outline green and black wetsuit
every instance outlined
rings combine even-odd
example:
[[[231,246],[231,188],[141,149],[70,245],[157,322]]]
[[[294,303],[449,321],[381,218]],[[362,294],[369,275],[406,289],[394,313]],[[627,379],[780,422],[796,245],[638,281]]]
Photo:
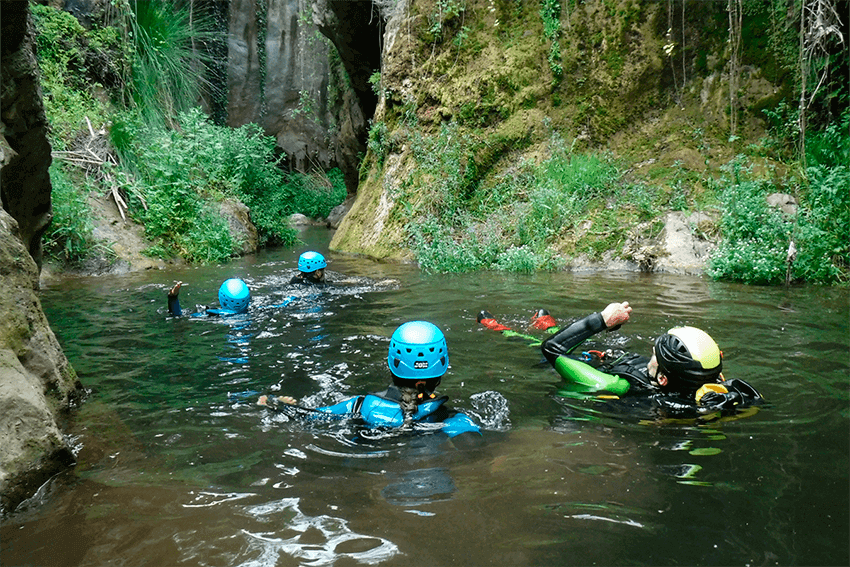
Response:
[[[760,403],[763,398],[752,386],[742,380],[725,380],[721,377],[716,383],[704,385],[697,390],[690,388],[680,390],[659,387],[653,383],[647,371],[648,357],[627,353],[607,361],[603,358],[596,367],[572,355],[576,348],[592,336],[607,329],[601,313],[594,313],[573,323],[545,340],[541,346],[544,357],[569,384],[575,386],[575,392],[597,395],[603,397],[641,396],[649,399],[664,417],[697,417],[718,412],[729,413]]]

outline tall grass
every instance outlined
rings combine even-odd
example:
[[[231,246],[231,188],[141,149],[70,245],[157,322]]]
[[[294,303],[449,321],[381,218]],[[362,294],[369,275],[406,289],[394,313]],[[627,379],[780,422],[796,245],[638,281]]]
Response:
[[[178,3],[162,0],[131,0],[132,16],[129,21],[135,46],[135,57],[132,69],[132,99],[146,122],[155,125],[174,125],[178,114],[189,110],[200,103],[201,93],[212,87],[205,77],[205,66],[212,63],[212,58],[203,47],[215,38],[211,21],[202,11],[192,9],[192,4]]]
[[[52,197],[52,205],[53,219],[43,238],[45,251],[51,258],[71,264],[79,264],[89,255],[93,247],[92,239],[93,227],[89,208],[86,198],[88,188],[80,188],[69,176],[61,163],[53,162],[49,171],[53,188]]]
[[[477,177],[473,139],[462,134],[455,124],[447,124],[432,138],[419,137],[412,144],[421,176],[406,188],[402,197],[416,214],[407,227],[413,250],[421,267],[427,271],[452,272],[491,269],[520,272],[555,269],[564,264],[558,252],[552,248],[558,237],[588,217],[589,212],[620,190],[621,173],[615,161],[606,154],[573,152],[556,133],[550,141],[550,157],[539,164],[523,162],[485,187]]]

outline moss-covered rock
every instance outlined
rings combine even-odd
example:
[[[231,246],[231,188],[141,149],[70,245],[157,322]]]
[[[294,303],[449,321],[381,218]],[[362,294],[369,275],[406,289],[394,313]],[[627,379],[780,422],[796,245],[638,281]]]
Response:
[[[51,219],[51,189],[47,169],[50,164],[50,146],[45,136],[47,127],[43,109],[33,48],[33,31],[28,12],[28,3],[3,4],[2,63],[3,83],[2,106],[2,134],[0,138],[0,170],[4,209],[0,209],[0,317],[0,514],[11,509],[34,492],[47,479],[73,462],[73,455],[57,424],[57,417],[80,399],[82,387],[50,327],[37,296],[41,234]]]
[[[42,483],[55,473],[73,463],[73,456],[67,441],[62,435],[57,425],[57,417],[77,402],[82,394],[82,387],[44,316],[36,291],[38,284],[38,268],[22,242],[16,221],[0,209],[0,312],[4,313],[0,327],[0,461],[0,511],[8,511],[34,492]]]
[[[665,4],[643,1],[525,2],[501,0],[434,1],[419,0],[399,3],[387,23],[381,73],[382,96],[372,125],[376,135],[363,164],[356,201],[331,242],[332,249],[387,258],[409,257],[410,235],[404,227],[418,216],[433,214],[435,201],[444,198],[432,191],[435,184],[446,182],[429,169],[421,152],[410,150],[418,141],[440,139],[445,124],[457,125],[454,136],[468,146],[453,186],[456,203],[467,203],[521,163],[543,161],[547,156],[547,143],[555,133],[575,151],[610,151],[625,163],[639,164],[630,169],[631,179],[652,182],[664,191],[683,193],[690,206],[705,206],[707,198],[700,180],[731,159],[742,145],[765,134],[757,109],[769,103],[776,90],[755,66],[742,69],[738,143],[729,143],[729,94],[724,73],[728,59],[725,6],[709,3],[676,4],[672,13]],[[614,256],[624,254],[626,238],[612,238],[611,234],[639,233],[636,227],[647,219],[628,216],[628,209],[614,221],[624,225],[605,232],[607,241],[589,242],[589,236],[563,230],[554,247],[567,256],[603,246],[617,246]],[[658,224],[664,225],[667,211],[658,209]],[[431,145],[428,152],[440,152],[439,146]]]

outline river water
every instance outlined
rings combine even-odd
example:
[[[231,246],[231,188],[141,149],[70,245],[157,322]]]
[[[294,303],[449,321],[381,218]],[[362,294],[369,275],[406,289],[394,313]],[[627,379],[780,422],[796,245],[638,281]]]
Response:
[[[301,238],[331,259],[329,278],[343,283],[321,293],[294,291],[286,286],[303,246],[266,251],[226,265],[56,281],[41,292],[44,309],[66,353],[90,393],[68,426],[79,459],[76,467],[47,484],[0,527],[2,566],[201,565],[205,566],[378,565],[846,565],[850,562],[850,367],[847,290],[814,287],[774,288],[749,287],[673,275],[576,273],[427,275],[411,267],[328,253],[329,232],[311,228]],[[564,324],[615,301],[631,301],[633,321],[594,344],[650,353],[653,338],[675,324],[705,328],[724,349],[724,375],[745,379],[759,389],[769,403],[741,419],[669,423],[621,410],[611,403],[560,397],[558,376],[542,360],[539,349],[479,327],[475,315],[484,308],[521,330],[533,309],[545,307]],[[352,422],[302,422],[255,406],[256,393],[286,393],[311,406],[386,387],[388,337],[399,324],[416,318],[432,321],[446,333],[452,365],[438,392],[483,425],[482,438],[449,440],[433,432],[369,435]],[[228,319],[167,318],[165,290],[177,279],[188,283],[180,293],[184,309],[202,303],[216,305],[218,284],[231,275],[244,278],[254,292],[250,314]]]

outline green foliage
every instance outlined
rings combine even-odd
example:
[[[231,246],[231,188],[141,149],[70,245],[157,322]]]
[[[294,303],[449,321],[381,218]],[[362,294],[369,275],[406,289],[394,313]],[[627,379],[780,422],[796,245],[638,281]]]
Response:
[[[226,224],[214,212],[201,191],[209,188],[210,172],[204,165],[218,165],[206,163],[203,156],[196,152],[190,123],[184,135],[175,131],[143,125],[133,138],[134,165],[139,179],[143,185],[140,191],[131,196],[144,198],[142,203],[131,197],[130,202],[133,215],[144,224],[146,236],[157,242],[166,255],[179,255],[193,261],[223,261],[231,257],[235,250]]]
[[[781,212],[768,206],[766,199],[769,187],[765,181],[742,179],[736,174],[736,180],[729,184],[722,193],[723,213],[721,224],[723,240],[709,262],[708,274],[713,278],[755,284],[774,284],[783,282],[786,274],[785,260],[793,226],[790,219],[785,218]]]
[[[324,217],[347,196],[344,178],[338,169],[325,174],[285,173],[280,167],[280,156],[274,140],[253,124],[234,129],[215,126],[195,106],[206,84],[203,78],[209,65],[216,64],[204,52],[218,40],[203,10],[181,2],[126,0],[112,3],[107,10],[115,26],[85,30],[71,14],[38,4],[31,4],[37,28],[38,59],[42,69],[46,109],[53,128],[53,148],[74,147],[74,141],[88,117],[96,129],[111,121],[110,140],[118,158],[118,166],[109,158],[110,148],[97,148],[104,160],[91,177],[98,191],[115,187],[129,204],[129,213],[144,225],[147,236],[155,242],[146,253],[165,258],[178,255],[194,262],[219,262],[228,259],[239,249],[220,210],[223,200],[236,199],[248,206],[262,244],[289,244],[296,240],[296,232],[288,225],[288,217],[297,211],[312,217]],[[93,225],[83,196],[57,166],[53,167],[55,220],[47,237],[48,249],[66,259],[79,261],[92,250],[89,240]],[[91,92],[106,92],[93,78],[106,77],[118,103],[129,103],[130,108],[116,111]],[[303,91],[298,112],[315,113],[313,99]]]
[[[848,281],[850,277],[850,164],[850,110],[845,110],[841,120],[810,136],[807,145],[807,184],[801,199],[803,211],[799,217],[798,256],[795,265],[795,276],[806,281],[823,282]]]
[[[383,96],[383,92],[381,79],[381,75],[380,71],[375,71],[369,78],[368,80],[374,93],[380,98]]]
[[[539,250],[530,245],[517,246],[506,249],[499,254],[496,260],[496,267],[503,271],[526,273],[531,273],[542,270],[555,270],[563,267],[563,260],[558,257],[556,252],[550,248],[546,248]]]
[[[324,218],[328,216],[333,208],[342,203],[348,195],[343,173],[336,167],[325,174],[309,174],[293,173],[285,177],[289,189],[283,193],[289,193],[293,195],[291,206],[294,212],[300,213],[312,218]]]
[[[523,162],[489,186],[483,186],[478,178],[479,167],[474,158],[474,141],[454,124],[445,124],[438,135],[429,138],[419,135],[412,143],[421,177],[411,183],[402,196],[413,218],[407,228],[411,238],[411,246],[421,267],[427,271],[449,272],[488,269],[522,272],[556,269],[562,263],[551,246],[564,231],[572,229],[595,211],[598,204],[617,195],[641,194],[646,202],[646,190],[638,185],[619,187],[621,174],[614,160],[608,155],[574,153],[556,133],[550,142],[550,157],[539,165]]]
[[[195,221],[188,231],[180,235],[175,239],[175,243],[185,258],[191,262],[206,263],[212,263],[224,261],[232,257],[236,245],[230,233],[227,221],[221,217],[209,203],[204,203],[204,207],[197,216]]]
[[[755,180],[738,159],[726,170],[732,177],[722,180],[723,217],[721,227],[723,240],[710,261],[708,272],[713,278],[761,284],[777,284],[786,281],[788,247],[792,240],[797,253],[788,273],[792,280],[813,283],[834,283],[850,281],[850,166],[850,132],[850,111],[846,111],[840,121],[809,135],[806,178],[790,186],[798,195],[798,208],[796,218],[786,218],[783,214],[767,205],[766,194],[788,191],[789,187],[777,188],[769,181]]]
[[[465,200],[476,173],[471,138],[462,132],[456,123],[441,124],[438,135],[431,137],[416,135],[412,143],[423,182],[420,186],[417,197],[422,208],[427,212],[446,222],[450,226],[455,226],[461,223]]]
[[[97,128],[108,121],[107,108],[92,95],[93,89],[103,87],[91,80],[89,70],[100,61],[106,61],[117,72],[126,65],[126,60],[117,49],[120,41],[117,35],[106,30],[97,29],[87,32],[71,14],[48,6],[32,3],[31,8],[36,28],[36,50],[42,75],[41,80],[45,111],[51,126],[50,137],[53,148],[64,149],[80,130],[87,128],[86,117]]]
[[[213,125],[198,108],[178,116],[180,131],[145,124],[136,116],[127,116],[114,131],[118,136],[115,147],[123,147],[123,162],[134,170],[143,186],[143,196],[147,209],[139,201],[133,209],[134,213],[144,224],[149,237],[162,239],[173,251],[190,258],[220,261],[234,253],[232,242],[230,250],[225,250],[223,234],[227,232],[225,223],[210,220],[216,215],[207,204],[228,197],[240,198],[250,208],[258,213],[254,221],[264,240],[289,242],[294,238],[285,218],[279,219],[273,215],[286,207],[291,196],[284,188],[283,196],[276,195],[278,187],[284,185],[274,152],[274,143],[253,125],[232,129]],[[194,238],[206,234],[202,241],[190,242],[183,237],[191,232]],[[267,192],[272,194],[268,203],[262,203]]]
[[[815,167],[820,166],[827,168],[846,166],[850,163],[850,109],[846,109],[839,120],[829,124],[821,131],[811,133],[806,144],[807,164]]]
[[[465,0],[436,0],[435,9],[436,11],[428,15],[428,26],[427,31],[431,41],[435,43],[439,43],[445,40],[447,30],[452,27],[456,20],[466,9],[466,4]]]
[[[214,38],[209,20],[196,12],[190,14],[190,6],[161,0],[133,0],[132,36],[135,42],[136,56],[133,66],[133,99],[143,118],[152,124],[173,124],[178,113],[188,111],[196,104],[203,89],[209,86],[204,79],[204,65],[212,61],[204,50],[197,47]]]
[[[799,115],[797,107],[793,107],[782,101],[775,108],[769,109],[764,109],[763,112],[767,120],[772,134],[768,141],[769,148],[775,151],[779,156],[790,157],[793,153],[800,133],[799,126]]]
[[[383,166],[384,161],[392,148],[390,142],[388,133],[386,123],[382,121],[374,121],[370,123],[370,127],[368,135],[367,146],[372,153],[379,168]]]
[[[79,189],[77,184],[73,182],[61,164],[55,161],[50,168],[50,175],[53,189],[52,194],[52,204],[53,218],[51,224],[43,237],[44,248],[48,255],[58,260],[72,264],[81,263],[92,250],[91,240],[93,229],[85,191]]]
[[[421,269],[430,272],[466,272],[487,269],[495,260],[499,251],[499,244],[495,242],[486,234],[481,234],[472,228],[464,231],[464,238],[457,240],[455,232],[445,225],[440,218],[429,215],[408,226],[411,237],[411,246],[415,253]]]
[[[291,111],[294,117],[295,116],[303,115],[314,120],[316,117],[316,104],[314,99],[310,92],[306,90],[301,90],[299,93],[299,101],[297,106]]]
[[[540,5],[540,15],[543,22],[544,34],[545,38],[550,41],[550,49],[547,57],[550,68],[557,84],[563,76],[563,69],[560,40],[561,36],[560,18],[561,14],[561,4],[560,0],[541,0]]]
[[[258,126],[251,124],[235,129],[213,125],[199,108],[178,115],[179,130],[174,130],[145,124],[137,115],[125,115],[112,129],[116,147],[122,148],[123,164],[134,172],[136,181],[125,188],[131,196],[133,214],[143,222],[147,235],[158,240],[160,253],[170,254],[177,253],[193,261],[210,262],[224,260],[233,254],[237,244],[231,241],[226,223],[220,218],[215,204],[227,198],[237,198],[250,208],[252,221],[258,229],[261,244],[290,244],[296,240],[295,232],[288,224],[288,216],[297,212],[313,217],[324,217],[346,197],[346,189],[342,173],[334,169],[326,175],[285,174],[280,168],[273,138],[265,135]]]
[[[798,219],[799,226],[796,237],[798,254],[794,265],[794,277],[807,282],[822,283],[846,282],[850,277],[850,168],[846,165],[838,165],[831,167],[818,165],[807,168],[808,187],[802,200],[803,207]]]

